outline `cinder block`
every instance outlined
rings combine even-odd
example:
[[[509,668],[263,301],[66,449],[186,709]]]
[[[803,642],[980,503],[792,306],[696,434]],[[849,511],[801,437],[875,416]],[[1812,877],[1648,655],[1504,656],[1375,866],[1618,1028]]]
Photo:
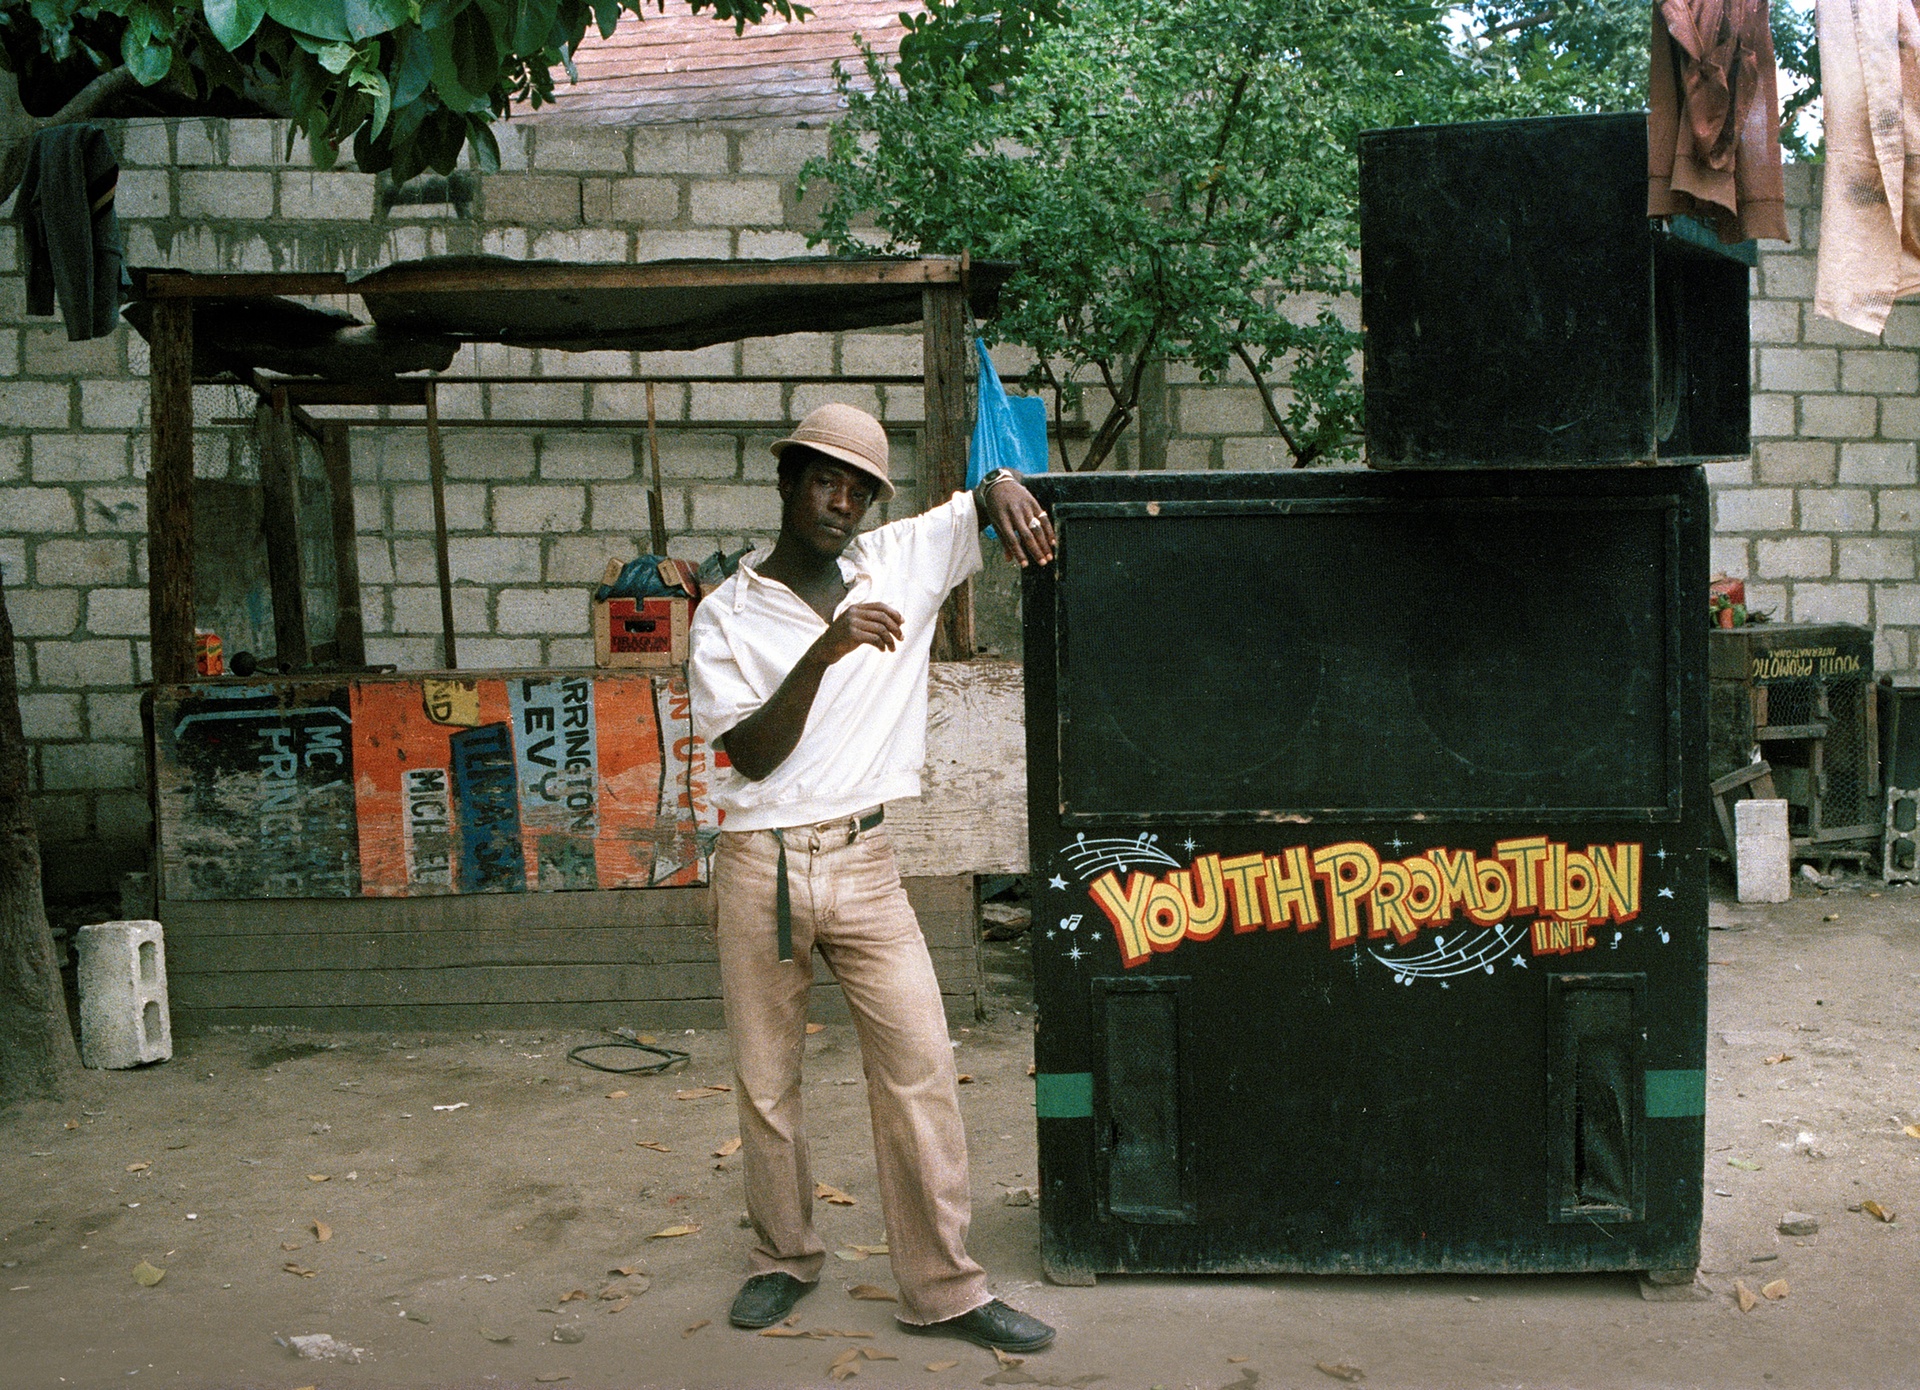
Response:
[[[601,227],[539,233],[531,243],[531,255],[537,259],[548,259],[579,263],[606,262],[626,262],[629,258],[629,235],[625,229]]]
[[[1737,897],[1743,903],[1784,903],[1791,898],[1790,853],[1786,800],[1750,798],[1735,804]]]
[[[611,183],[611,217],[614,222],[644,226],[671,223],[680,216],[680,188],[675,179],[636,177],[615,179]]]
[[[557,123],[544,123],[534,130],[533,164],[540,169],[623,172],[628,168],[628,132],[625,126],[575,125]]]
[[[1724,531],[1773,531],[1789,529],[1792,525],[1793,491],[1783,488],[1755,488],[1751,489],[1729,489],[1715,494],[1717,529]]]
[[[178,199],[181,218],[189,220],[231,219],[267,221],[274,213],[273,175],[265,171],[183,170],[179,173]]]
[[[1842,388],[1851,391],[1892,394],[1911,394],[1920,387],[1920,365],[1910,352],[1895,350],[1859,350],[1843,352],[1842,357]]]
[[[825,156],[828,151],[828,132],[824,130],[808,130],[777,128],[765,128],[746,131],[741,135],[739,165],[742,173],[775,175],[783,177],[796,176],[808,159]]]
[[[1797,623],[1849,623],[1867,625],[1869,620],[1869,585],[1862,583],[1841,583],[1803,582],[1793,585],[1790,620]]]
[[[1870,531],[1874,529],[1873,493],[1866,489],[1808,488],[1799,493],[1800,527],[1805,532],[1831,532]]]
[[[1801,401],[1801,432],[1807,436],[1842,439],[1871,438],[1875,430],[1878,400],[1868,395],[1809,395]]]
[[[1756,395],[1751,397],[1751,433],[1754,439],[1791,437],[1795,433],[1794,397],[1786,395]]]
[[[374,176],[344,171],[289,171],[279,175],[280,215],[283,219],[367,221],[373,217],[375,185]]]
[[[1832,570],[1832,543],[1826,536],[1799,536],[1776,540],[1760,540],[1757,549],[1758,574],[1770,578],[1818,578],[1830,575]]]
[[[1760,388],[1769,391],[1834,391],[1838,380],[1838,353],[1830,348],[1762,348],[1760,352]]]
[[[489,176],[481,181],[481,190],[485,217],[490,222],[532,224],[578,224],[581,212],[580,183],[576,177],[516,174]]]
[[[1761,483],[1779,485],[1831,484],[1835,478],[1836,445],[1825,441],[1782,439],[1755,442],[1753,449],[1756,477]]]
[[[670,126],[637,127],[632,134],[632,167],[635,173],[682,174],[703,174],[726,173],[729,162],[728,139],[723,132]]]
[[[1847,442],[1840,447],[1839,480],[1844,483],[1873,484],[1892,486],[1913,485],[1916,481],[1916,445],[1911,442]]]
[[[106,922],[82,927],[77,934],[82,1060],[88,1067],[122,1069],[170,1059],[172,1049],[162,926],[155,920]]]
[[[495,530],[500,533],[569,532],[578,530],[585,514],[586,496],[583,487],[546,484],[539,486],[503,486],[493,488],[492,513]]]

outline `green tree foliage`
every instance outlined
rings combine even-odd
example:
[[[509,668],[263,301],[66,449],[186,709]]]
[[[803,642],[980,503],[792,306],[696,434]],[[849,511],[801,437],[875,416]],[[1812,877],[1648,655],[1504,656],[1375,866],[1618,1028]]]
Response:
[[[590,26],[609,36],[625,13],[643,17],[647,0],[7,0],[0,7],[0,62],[29,89],[39,83],[76,89],[92,76],[123,68],[143,88],[163,88],[202,103],[225,95],[284,114],[324,168],[348,147],[362,171],[390,170],[401,181],[429,168],[449,173],[466,147],[483,170],[497,167],[498,151],[488,126],[518,106],[540,106],[554,99],[553,69],[567,68]],[[773,13],[792,20],[812,13],[796,0],[688,0],[692,8],[735,23],[737,31]]]
[[[893,71],[868,51],[869,95],[843,79],[850,112],[807,178],[832,182],[820,240],[848,252],[867,245],[1008,260],[1019,265],[988,334],[1032,349],[1040,361],[1030,381],[1070,408],[1091,391],[1099,424],[1077,467],[1099,467],[1133,418],[1151,359],[1191,366],[1207,381],[1246,368],[1296,466],[1355,453],[1361,397],[1352,364],[1360,338],[1350,319],[1357,274],[1356,139],[1363,129],[1401,124],[1624,109],[1644,104],[1650,17],[1644,0],[1484,0],[1473,8],[1397,0],[1081,0],[1070,7],[944,0],[949,35],[975,34],[974,45],[903,55]],[[993,22],[1018,39],[994,46]]]

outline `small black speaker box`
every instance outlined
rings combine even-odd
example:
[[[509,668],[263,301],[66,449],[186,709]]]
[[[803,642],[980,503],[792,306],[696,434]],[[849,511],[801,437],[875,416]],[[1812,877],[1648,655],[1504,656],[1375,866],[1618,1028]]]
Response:
[[[1367,456],[1371,467],[1559,466],[1698,461],[1746,454],[1749,446],[1748,268],[1755,260],[1751,242],[1724,248],[1704,226],[1681,217],[1665,228],[1647,218],[1647,139],[1645,114],[1625,113],[1379,130],[1360,137],[1360,180]]]

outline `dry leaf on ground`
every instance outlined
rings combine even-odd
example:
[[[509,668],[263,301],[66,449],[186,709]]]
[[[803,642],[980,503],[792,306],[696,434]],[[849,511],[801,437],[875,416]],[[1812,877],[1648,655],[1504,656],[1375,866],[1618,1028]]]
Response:
[[[996,1347],[990,1349],[995,1357],[998,1364],[1003,1367],[1016,1367],[1023,1364],[1024,1358],[1014,1356]]]
[[[632,1302],[631,1296],[622,1295],[609,1303],[605,1311],[608,1315],[617,1314]]]
[[[157,1285],[165,1276],[165,1270],[143,1260],[132,1269],[133,1276],[138,1283],[146,1287]]]
[[[127,1165],[125,1171],[129,1173],[136,1173],[150,1168],[150,1163],[143,1161],[132,1163]]]
[[[498,1344],[510,1344],[513,1339],[512,1334],[507,1334],[496,1332],[481,1324],[478,1330],[483,1337],[490,1342]]]
[[[1752,1172],[1761,1171],[1761,1165],[1745,1159],[1728,1159],[1727,1165],[1738,1170]]]
[[[1777,1301],[1785,1298],[1791,1290],[1788,1281],[1784,1279],[1777,1279],[1764,1285],[1760,1291],[1763,1296],[1772,1301]]]
[[[737,1136],[726,1141],[713,1151],[713,1156],[721,1158],[729,1157],[740,1149],[742,1141]]]
[[[855,1199],[843,1191],[823,1181],[817,1181],[814,1193],[815,1199],[824,1200],[831,1204],[849,1206],[857,1204]]]
[[[972,1074],[966,1073],[962,1073],[957,1076],[957,1084],[971,1084],[974,1080]]]
[[[301,1242],[282,1242],[280,1248],[285,1252],[290,1252],[301,1247]]]
[[[1794,1060],[1792,1055],[1784,1052],[1764,1058],[1764,1064],[1770,1066]]]
[[[1909,1137],[1920,1138],[1920,1124],[1910,1124],[1905,1126],[1902,1132]]]
[[[860,1349],[850,1349],[841,1353],[830,1363],[830,1367],[837,1367],[860,1359]]]
[[[565,1294],[558,1300],[562,1304],[571,1301],[579,1300],[584,1301],[589,1297],[583,1289],[576,1288]]]
[[[702,1319],[683,1329],[681,1334],[683,1338],[690,1337],[704,1328],[711,1325],[711,1319]]]
[[[898,1357],[893,1354],[882,1351],[876,1348],[869,1347],[860,1349],[862,1355],[869,1361],[898,1360]]]
[[[535,1375],[534,1379],[536,1383],[553,1383],[565,1381],[572,1379],[570,1373],[564,1372],[549,1372]]]
[[[930,1372],[937,1372],[950,1369],[960,1364],[957,1360],[946,1360],[927,1363],[925,1369]]]
[[[1316,1369],[1329,1376],[1345,1382],[1357,1382],[1364,1379],[1364,1371],[1360,1368],[1347,1363],[1315,1362]]]
[[[761,1330],[758,1335],[765,1337],[805,1338],[810,1335],[806,1332],[783,1324]]]
[[[1883,1206],[1875,1200],[1869,1199],[1861,1202],[1861,1210],[1871,1216],[1884,1223],[1892,1223],[1895,1219],[1896,1214]]]
[[[636,1265],[622,1265],[611,1268],[608,1272],[609,1276],[627,1277],[646,1274],[647,1272],[643,1267]]]
[[[648,1239],[656,1239],[680,1237],[689,1235],[697,1232],[702,1228],[696,1223],[684,1223],[670,1226],[652,1234]]]
[[[325,1182],[330,1180],[330,1175],[326,1174],[308,1174],[307,1177],[310,1182],[318,1183]]]
[[[330,1240],[332,1235],[332,1229],[325,1222],[315,1219],[308,1227],[315,1235],[317,1242],[324,1243]]]
[[[856,1262],[865,1260],[868,1256],[866,1251],[857,1247],[846,1247],[835,1250],[835,1256],[843,1261]]]
[[[841,1381],[859,1374],[860,1364],[857,1360],[829,1366],[829,1376],[836,1381]]]
[[[674,1100],[693,1100],[731,1092],[731,1086],[724,1084],[709,1084],[681,1090],[674,1093]]]
[[[825,1031],[826,1025],[814,1022],[809,1022],[805,1028],[807,1034],[816,1034]]]
[[[303,1278],[312,1278],[316,1276],[317,1271],[303,1267],[293,1262],[283,1264],[283,1271]]]
[[[612,1092],[607,1093],[606,1098],[612,1100],[623,1099],[628,1097],[629,1093],[623,1089],[618,1089]]]
[[[656,1141],[636,1141],[636,1146],[662,1153],[672,1153],[671,1149],[663,1143]]]
[[[896,1296],[885,1289],[871,1283],[860,1283],[848,1289],[850,1297],[860,1300],[897,1302]]]
[[[1238,1355],[1231,1355],[1225,1358],[1229,1364],[1241,1364],[1247,1362],[1250,1358],[1246,1356]]]
[[[1736,1280],[1734,1287],[1736,1301],[1742,1312],[1749,1312],[1758,1304],[1758,1297],[1740,1280]]]

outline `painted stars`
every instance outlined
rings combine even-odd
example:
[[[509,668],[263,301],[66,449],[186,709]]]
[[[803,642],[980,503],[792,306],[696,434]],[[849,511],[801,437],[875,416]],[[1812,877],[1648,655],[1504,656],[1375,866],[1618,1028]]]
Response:
[[[1190,835],[1183,841],[1183,847],[1190,856],[1197,846],[1195,842]]]
[[[1076,944],[1066,952],[1066,957],[1071,961],[1076,963],[1082,959],[1086,954]]]
[[[1511,958],[1511,964],[1522,969],[1527,968],[1529,962],[1522,956],[1517,954]]]
[[[1670,887],[1663,887],[1657,890],[1657,896],[1662,898],[1673,899],[1675,896],[1674,890]]]
[[[1063,876],[1056,874],[1048,880],[1048,886],[1051,890],[1058,891],[1064,891],[1067,887],[1067,883]]]

